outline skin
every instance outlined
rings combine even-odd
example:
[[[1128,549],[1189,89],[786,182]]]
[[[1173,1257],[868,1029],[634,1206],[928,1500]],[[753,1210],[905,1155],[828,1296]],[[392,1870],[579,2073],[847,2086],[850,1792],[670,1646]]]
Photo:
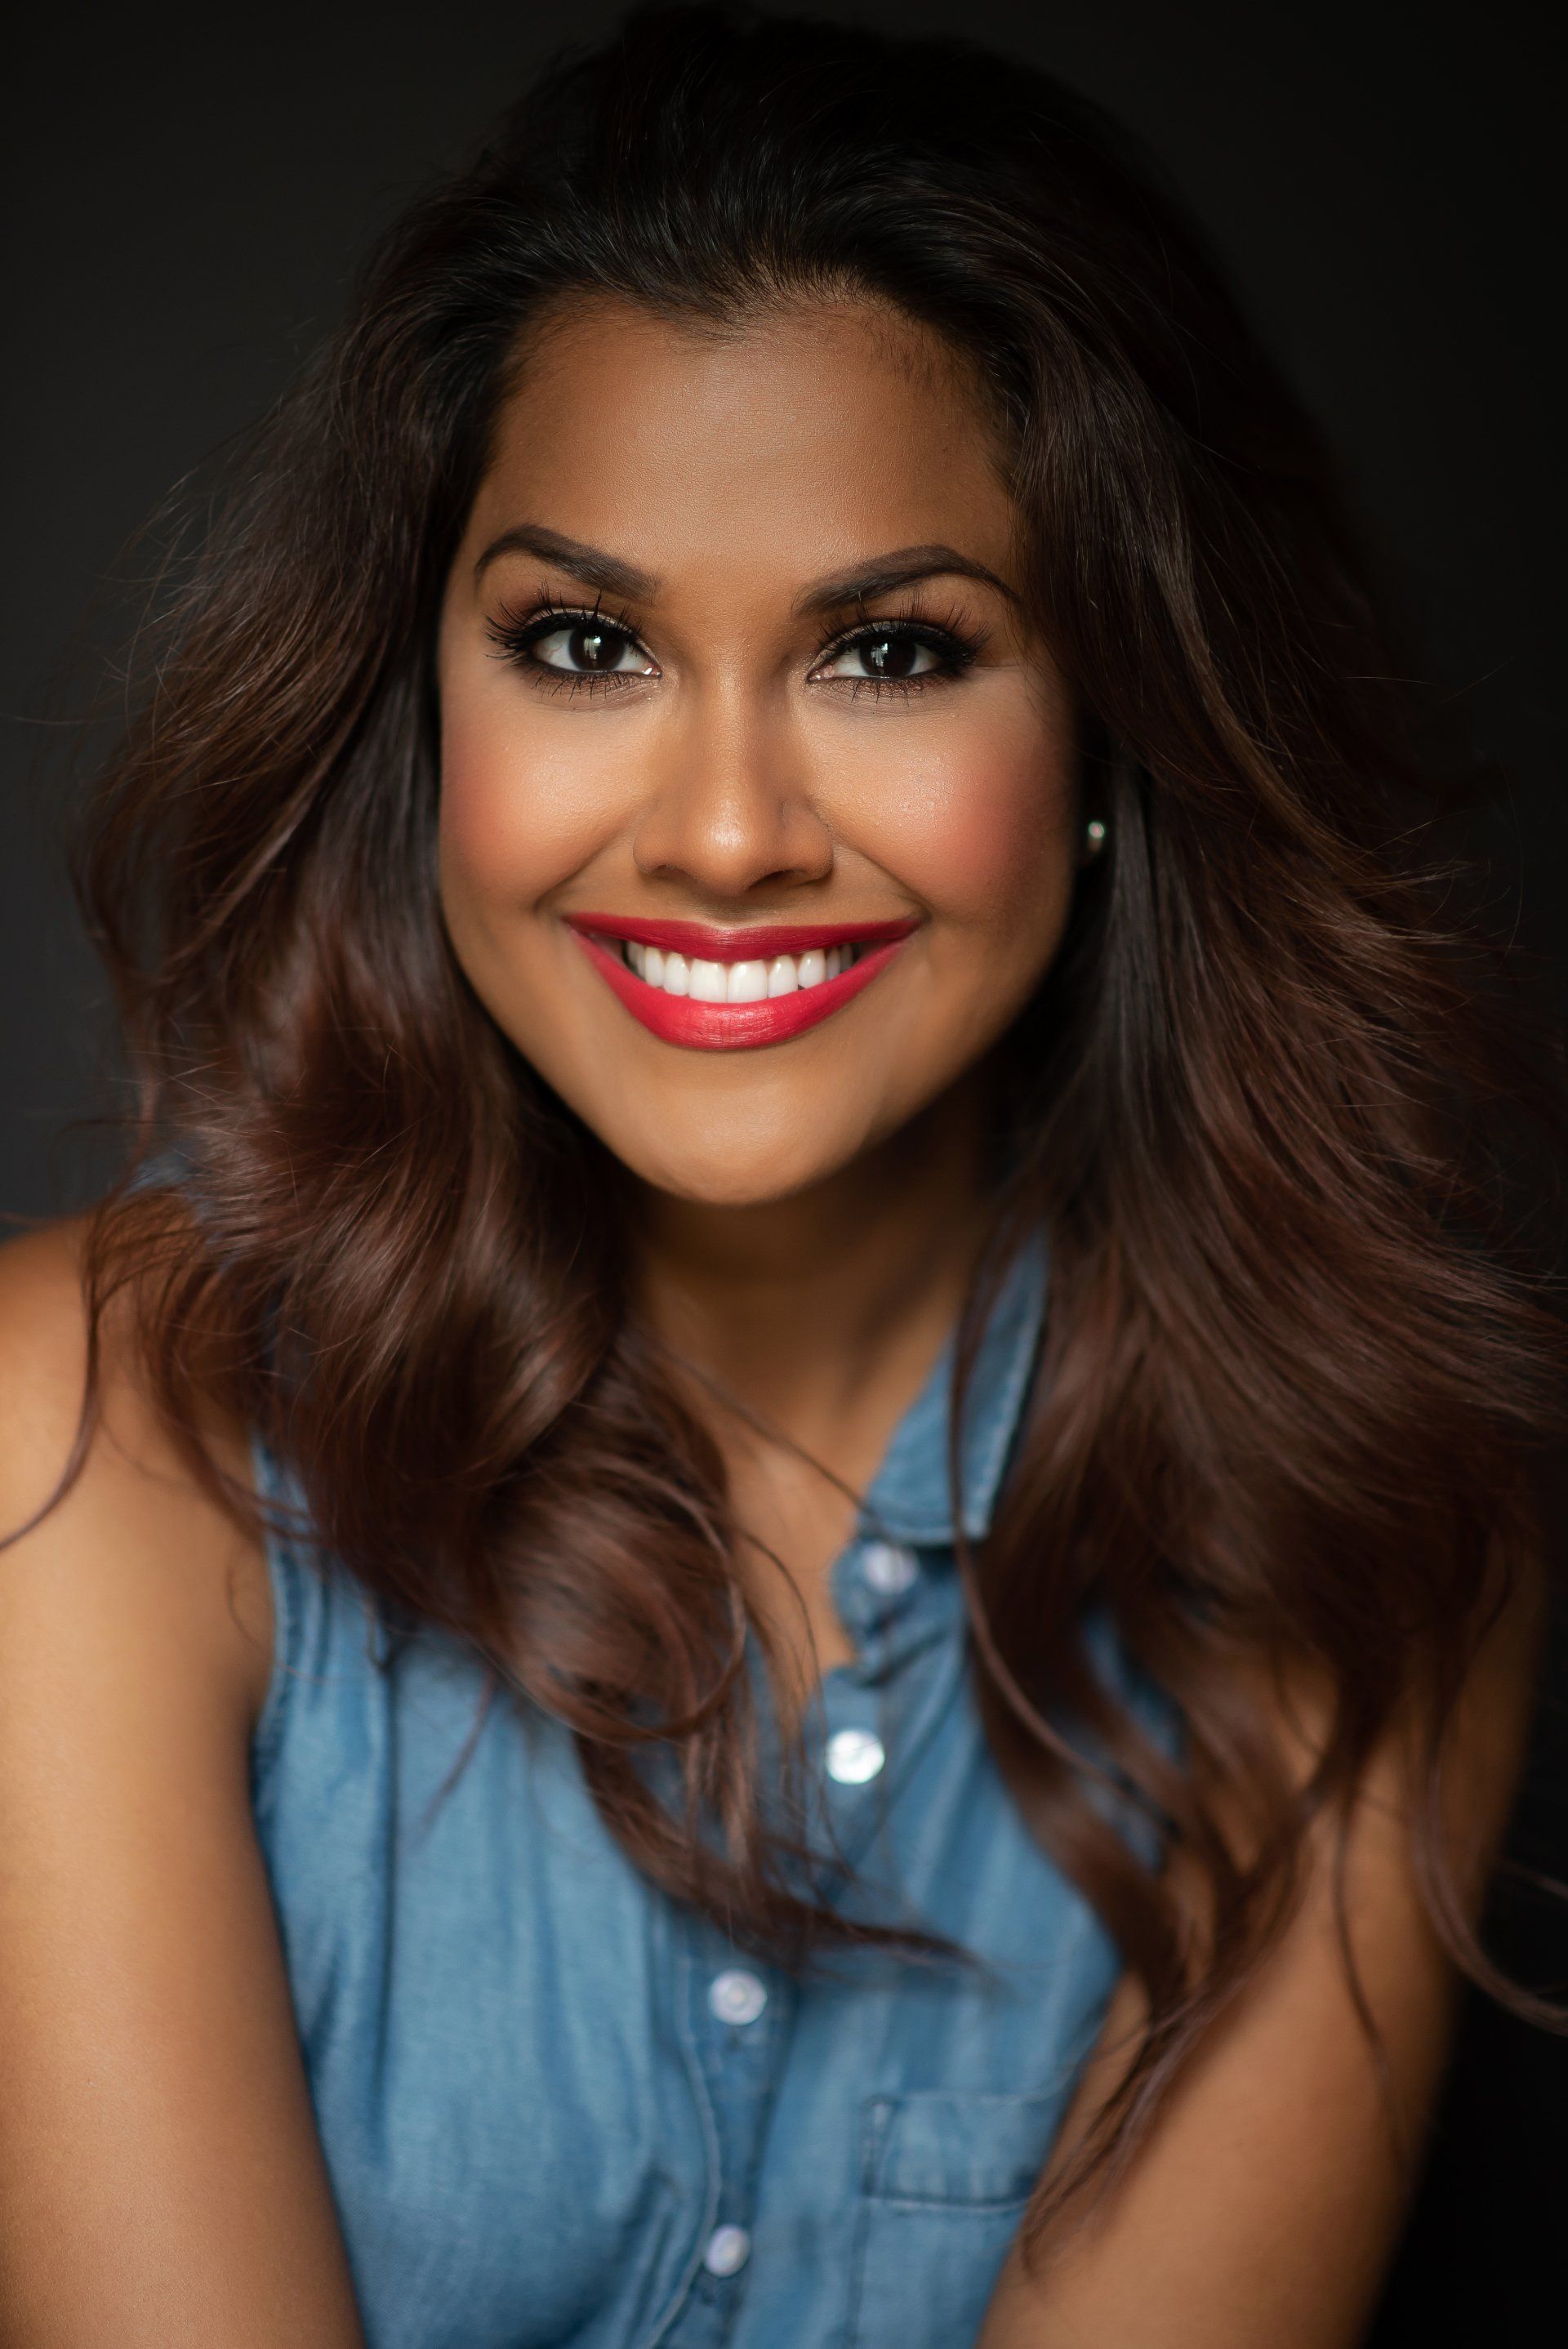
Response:
[[[1004,1031],[1056,954],[1078,864],[1074,727],[1067,689],[1017,608],[1012,510],[974,392],[932,336],[867,307],[795,309],[721,341],[610,303],[570,311],[543,335],[499,422],[495,455],[450,574],[439,643],[442,730],[441,895],[449,933],[475,990],[522,1052],[645,1185],[714,1207],[766,1205],[827,1183],[946,1093]],[[758,1051],[694,1052],[654,1038],[620,1007],[562,921],[586,909],[727,923],[916,918],[895,965],[844,1011],[793,1041]],[[560,564],[521,550],[485,552],[531,523],[605,552],[657,581],[651,593],[604,601],[639,634],[642,671],[596,679],[498,657],[490,627],[549,595],[592,607],[595,593]],[[894,617],[944,623],[985,644],[965,676],[877,683],[857,656],[820,659],[824,632]],[[1003,585],[940,571],[899,591],[806,609],[816,585],[903,549],[934,545],[985,567]]]
[[[1016,616],[1011,519],[977,398],[930,338],[868,307],[794,311],[721,342],[602,305],[560,316],[519,378],[450,579],[442,624],[442,905],[457,956],[490,1013],[626,1166],[634,1190],[642,1310],[680,1361],[725,1453],[756,1597],[800,1698],[846,1649],[826,1582],[861,1487],[944,1334],[968,1268],[981,1199],[989,1052],[1056,953],[1073,890],[1079,827],[1071,708],[1047,654]],[[0,2289],[2,2349],[363,2348],[247,1795],[248,1743],[267,1687],[273,1630],[265,1560],[190,1480],[110,1318],[102,1422],[77,1483],[0,1561]],[[1410,2172],[1392,2146],[1335,1943],[1326,1850],[1313,1853],[1301,1913],[1112,2199],[1043,2267],[1008,2261],[981,2349],[1348,2349],[1360,2336]],[[710,919],[915,917],[909,948],[844,1011],[787,1046],[706,1055],[660,1042],[626,1014],[561,923],[583,908]],[[1409,1878],[1408,1754],[1395,1738],[1369,1769],[1352,1818],[1348,1878],[1357,1949],[1412,2142],[1440,2075],[1453,1985]],[[66,1226],[0,1251],[0,1525],[19,1526],[42,1506],[70,1451],[84,1367],[77,1231]],[[611,551],[659,578],[634,615],[651,667],[617,697],[549,696],[494,656],[495,605],[582,592],[535,554],[478,558],[525,521]],[[987,632],[963,680],[881,700],[819,673],[820,624],[796,612],[808,583],[895,548],[941,541],[995,575],[901,589],[895,605]],[[1515,1607],[1478,1667],[1450,1745],[1451,1829],[1474,1908],[1517,1773],[1535,1631]],[[1138,1999],[1123,1985],[1068,2120],[1064,2152],[1108,2091]],[[1296,1689],[1282,1707],[1306,1769],[1323,1718]],[[233,1474],[245,1473],[240,1433],[213,1418],[209,1440]]]

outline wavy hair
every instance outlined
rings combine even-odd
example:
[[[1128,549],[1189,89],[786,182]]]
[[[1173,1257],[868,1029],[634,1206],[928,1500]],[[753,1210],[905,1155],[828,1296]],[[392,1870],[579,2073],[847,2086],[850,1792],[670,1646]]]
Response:
[[[1085,713],[1109,851],[1084,880],[1063,954],[1006,1043],[1015,1135],[958,1355],[968,1363],[990,1290],[1022,1234],[1046,1227],[1054,1258],[1048,1330],[1023,1438],[990,1536],[962,1555],[975,1678],[993,1749],[1037,1834],[1094,1904],[1148,1994],[1148,2023],[1117,2096],[1036,2220],[1123,2163],[1187,2059],[1284,1926],[1315,1821],[1339,1816],[1377,1742],[1418,1704],[1429,1799],[1411,1826],[1432,1918],[1460,1966],[1507,1996],[1467,1921],[1439,1820],[1438,1754],[1469,1663],[1536,1534],[1533,1460],[1561,1422],[1563,1341],[1526,1247],[1503,1134],[1518,1074],[1492,964],[1459,922],[1427,822],[1440,803],[1361,552],[1315,434],[1243,325],[1192,232],[1112,125],[1047,78],[967,47],[699,6],[638,11],[605,47],[552,66],[462,172],[415,204],[374,255],[343,332],[244,449],[165,605],[152,690],[101,784],[84,843],[84,898],[117,982],[141,1092],[131,1172],[96,1211],[88,1257],[95,1332],[112,1297],[131,1299],[152,1391],[201,1475],[223,1486],[200,1432],[214,1398],[287,1461],[321,1542],[387,1605],[471,1644],[502,1685],[567,1724],[608,1827],[656,1885],[794,1961],[849,1927],[804,1896],[758,1803],[742,1652],[748,1625],[719,1457],[626,1305],[621,1172],[505,1040],[467,987],[443,934],[436,883],[435,613],[517,357],[549,306],[597,292],[723,326],[800,296],[872,296],[926,325],[973,364],[1006,450],[1034,606]],[[1185,1763],[1158,1752],[1100,1684],[1080,1633],[1092,1599],[1181,1710]],[[1288,1783],[1248,1661],[1307,1666],[1333,1694],[1322,1754],[1305,1791]],[[1203,1930],[1099,1799],[1099,1768],[1197,1870]],[[186,1159],[181,1200],[133,1179],[172,1140]]]

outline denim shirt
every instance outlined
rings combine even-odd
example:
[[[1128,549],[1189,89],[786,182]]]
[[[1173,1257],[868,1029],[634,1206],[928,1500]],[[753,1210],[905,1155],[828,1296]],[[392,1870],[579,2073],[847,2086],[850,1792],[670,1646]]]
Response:
[[[971,1695],[946,1464],[947,1351],[892,1439],[831,1584],[856,1659],[825,1674],[808,1739],[815,1792],[854,1878],[980,1961],[939,1964],[861,1953],[799,1979],[748,1953],[646,1882],[601,1825],[568,1733],[499,1694],[473,1731],[484,1670],[474,1654],[428,1628],[398,1640],[346,1568],[281,1538],[269,1545],[277,1633],[273,1674],[253,1748],[253,1805],[275,1902],[314,2106],[370,2349],[954,2349],[971,2342],[1115,1982],[1117,1954],[1088,1904],[1031,1840],[990,1759]],[[991,1319],[976,1367],[960,1477],[965,1530],[984,1534],[1031,1376],[1043,1307],[1043,1258],[1022,1260]],[[1159,1734],[1167,1716],[1106,1634],[1095,1647],[1100,1668]],[[288,1482],[258,1450],[263,1488],[286,1498]]]

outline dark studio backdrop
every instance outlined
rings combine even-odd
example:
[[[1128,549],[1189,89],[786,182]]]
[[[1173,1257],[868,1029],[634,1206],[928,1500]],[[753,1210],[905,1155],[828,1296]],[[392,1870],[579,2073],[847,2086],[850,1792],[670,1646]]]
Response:
[[[17,97],[7,142],[10,523],[0,789],[0,1215],[35,1216],[88,1196],[105,1146],[69,1129],[113,1097],[113,1063],[98,977],[71,911],[59,843],[83,750],[76,718],[96,695],[153,552],[127,542],[175,482],[253,418],[335,318],[364,242],[418,185],[458,155],[536,59],[563,37],[593,38],[621,13],[615,5],[324,0],[311,9],[44,8],[8,44]],[[1564,514],[1555,442],[1563,414],[1547,354],[1560,263],[1560,97],[1549,72],[1548,13],[1517,5],[1313,7],[1299,0],[975,0],[832,6],[820,12],[917,30],[958,28],[1059,72],[1145,137],[1216,243],[1270,340],[1339,446],[1373,529],[1405,584],[1429,676],[1468,708],[1474,738],[1507,778],[1483,846],[1521,880],[1517,921],[1561,1007],[1568,996],[1556,943],[1568,905],[1568,815],[1562,800]],[[1562,2323],[1557,2246],[1568,2205],[1568,2047],[1470,2002],[1426,2185],[1375,2337],[1380,2346],[1552,2338]],[[1523,1860],[1568,1877],[1568,1673],[1560,1665],[1512,1845]],[[1506,1889],[1498,1898],[1494,1938],[1537,1986],[1568,1988],[1568,1915]]]

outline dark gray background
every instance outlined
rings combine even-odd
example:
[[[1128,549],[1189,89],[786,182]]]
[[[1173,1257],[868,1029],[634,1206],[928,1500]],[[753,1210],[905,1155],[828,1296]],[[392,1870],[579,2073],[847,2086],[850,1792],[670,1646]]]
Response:
[[[130,615],[129,586],[150,558],[126,542],[176,481],[253,418],[335,318],[365,238],[463,146],[556,39],[593,37],[620,9],[459,0],[423,7],[340,0],[255,12],[100,5],[37,11],[9,57],[20,98],[5,154],[12,234],[5,449],[13,502],[0,702],[7,719],[0,793],[0,1212],[28,1217],[84,1197],[105,1161],[103,1143],[62,1140],[70,1123],[114,1097],[98,978],[71,916],[58,846],[82,713],[108,674],[98,659]],[[1427,672],[1469,706],[1478,740],[1507,773],[1505,812],[1488,838],[1522,874],[1523,936],[1552,957],[1568,902],[1568,822],[1561,800],[1563,497],[1555,440],[1563,402],[1546,356],[1560,291],[1560,93],[1549,67],[1546,12],[1519,5],[1311,7],[1294,0],[1065,0],[1058,5],[906,5],[823,9],[912,29],[961,27],[1059,71],[1148,139],[1228,260],[1265,332],[1333,436],[1424,629]],[[1432,2173],[1378,2342],[1532,2341],[1560,2296],[1550,2250],[1568,2183],[1568,2065],[1563,2047],[1475,2008],[1470,2016]],[[1513,1903],[1500,1922],[1536,1976],[1568,1976],[1568,1932]],[[1568,1873],[1560,1769],[1544,1775],[1522,1833],[1532,1851]]]

